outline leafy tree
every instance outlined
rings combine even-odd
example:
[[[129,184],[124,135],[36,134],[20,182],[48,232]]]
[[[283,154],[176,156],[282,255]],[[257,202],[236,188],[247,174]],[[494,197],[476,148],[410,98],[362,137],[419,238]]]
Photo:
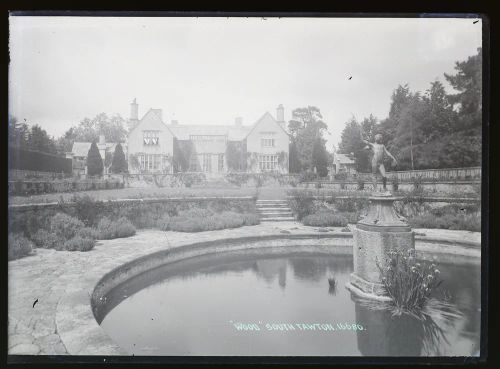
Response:
[[[27,148],[28,144],[29,131],[29,127],[25,121],[20,123],[16,117],[9,115],[8,122],[8,142],[9,146],[12,146],[20,148]]]
[[[93,176],[97,175],[101,176],[103,172],[103,163],[99,150],[95,141],[91,144],[87,157],[87,172],[89,176]]]
[[[241,171],[245,170],[246,162],[246,155],[244,151],[244,146],[242,142],[234,141],[228,141],[226,148],[226,160],[229,171]]]
[[[316,167],[317,173],[320,177],[326,177],[328,174],[329,155],[326,149],[325,144],[325,140],[318,136],[315,141],[313,146],[312,153],[312,161],[313,167]]]
[[[113,173],[124,173],[128,171],[127,163],[123,149],[121,144],[119,143],[118,143],[115,148],[111,165],[110,170]]]
[[[125,120],[120,115],[116,115],[109,117],[106,113],[101,113],[91,119],[89,118],[85,118],[76,126],[71,127],[58,141],[58,148],[60,152],[70,151],[72,146],[75,141],[88,142],[98,141],[100,134],[104,135],[107,142],[124,142],[127,136],[126,125]]]
[[[300,163],[301,163],[301,170],[313,169],[314,165],[313,166],[312,152],[314,144],[318,137],[322,137],[323,132],[327,129],[326,123],[322,120],[323,118],[318,107],[310,106],[304,108],[298,108],[292,111],[292,120],[289,121],[289,128],[292,132],[292,141],[295,143]]]
[[[300,173],[301,169],[301,164],[298,151],[297,146],[293,139],[289,146],[289,172],[292,173]]]
[[[352,156],[356,160],[357,171],[362,172],[367,172],[371,170],[370,161],[370,151],[366,149],[366,145],[363,141],[363,139],[372,141],[377,129],[377,120],[372,114],[370,117],[363,120],[361,124],[353,117],[347,123],[341,135],[341,141],[339,145],[339,152],[345,154]]]
[[[173,162],[174,172],[185,172],[190,170],[190,159],[193,154],[195,156],[194,147],[191,141],[177,140],[179,139],[174,138],[173,147]]]
[[[35,124],[31,128],[28,133],[27,146],[30,150],[38,151],[47,153],[56,154],[57,152],[56,145],[53,139],[48,135],[46,131],[39,126],[40,125]]]
[[[469,57],[466,61],[456,62],[455,66],[456,74],[452,75],[444,74],[445,78],[458,93],[449,95],[450,103],[457,107],[459,118],[460,128],[465,129],[475,129],[476,133],[480,133],[480,129],[482,124],[482,48],[478,48],[476,55]]]

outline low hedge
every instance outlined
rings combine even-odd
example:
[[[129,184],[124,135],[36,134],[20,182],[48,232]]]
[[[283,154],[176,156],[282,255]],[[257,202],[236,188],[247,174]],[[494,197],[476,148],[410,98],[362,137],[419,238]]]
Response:
[[[333,226],[338,227],[345,227],[348,223],[348,219],[343,216],[339,214],[335,214],[334,212],[326,210],[321,210],[316,213],[307,216],[303,218],[302,223],[308,226],[329,227]]]
[[[8,239],[8,260],[13,260],[29,255],[32,251],[34,247],[33,242],[28,239],[20,234],[9,234]]]
[[[182,232],[196,232],[235,228],[248,225],[255,225],[260,223],[260,219],[258,215],[254,213],[238,213],[230,211],[226,211],[221,213],[214,213],[205,209],[191,209],[193,210],[183,211],[179,215],[170,217],[168,215],[164,215],[158,222],[157,227],[163,230],[177,231]]]

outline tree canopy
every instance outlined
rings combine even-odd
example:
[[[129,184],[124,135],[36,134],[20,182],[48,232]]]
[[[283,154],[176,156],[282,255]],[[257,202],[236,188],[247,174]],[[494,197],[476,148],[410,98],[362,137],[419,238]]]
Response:
[[[472,166],[481,165],[481,145],[482,109],[481,81],[482,51],[478,48],[478,54],[470,57],[465,61],[455,63],[456,74],[444,76],[456,92],[447,93],[443,83],[438,80],[432,82],[424,93],[411,91],[408,84],[398,86],[392,93],[389,114],[387,118],[380,122],[371,116],[359,123],[353,118],[347,122],[342,134],[339,151],[346,154],[354,153],[360,172],[369,170],[367,155],[361,137],[372,142],[374,133],[381,133],[388,149],[398,160],[398,170]]]
[[[292,111],[292,118],[289,122],[288,127],[291,134],[291,137],[294,153],[293,155],[297,154],[297,158],[290,158],[290,165],[293,165],[294,170],[298,168],[301,170],[313,170],[315,164],[313,160],[313,147],[318,138],[322,138],[323,132],[328,128],[324,121],[319,108],[313,106],[309,106],[304,108],[298,108]],[[324,145],[324,139],[321,144],[326,152]]]
[[[84,118],[79,124],[68,129],[57,141],[58,148],[60,152],[70,152],[75,141],[88,142],[99,141],[99,135],[104,135],[107,142],[125,142],[127,134],[125,120],[119,115],[108,116],[106,113],[101,113],[92,118]]]

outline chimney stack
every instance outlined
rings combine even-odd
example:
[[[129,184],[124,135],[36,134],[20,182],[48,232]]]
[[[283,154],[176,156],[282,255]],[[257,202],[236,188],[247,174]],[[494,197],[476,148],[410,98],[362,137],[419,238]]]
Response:
[[[129,122],[129,131],[131,131],[138,123],[138,105],[136,101],[136,98],[134,98],[133,102],[129,105],[131,105],[131,110]]]
[[[135,97],[133,101],[131,104],[131,111],[130,120],[138,120],[138,105],[136,101],[136,99]]]
[[[277,122],[281,123],[284,122],[284,109],[282,104],[280,104],[277,108]]]
[[[235,120],[235,124],[237,127],[241,127],[242,126],[243,118],[241,117],[236,117]]]

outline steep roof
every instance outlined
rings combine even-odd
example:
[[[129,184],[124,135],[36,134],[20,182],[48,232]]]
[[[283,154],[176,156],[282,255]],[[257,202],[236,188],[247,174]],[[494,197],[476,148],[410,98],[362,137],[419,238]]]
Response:
[[[251,128],[249,132],[246,134],[245,138],[248,137],[253,130],[254,129],[266,118],[268,117],[272,119],[288,136],[290,134],[285,130],[281,124],[277,122],[275,118],[267,111],[265,112],[261,118],[257,120]]]
[[[249,131],[252,129],[252,126],[243,126],[211,125],[189,125],[178,124],[174,125],[168,125],[168,127],[172,132],[177,139],[182,140],[189,140],[191,135],[222,135],[227,136],[227,139],[231,141],[240,141],[244,139]]]
[[[88,152],[92,143],[90,142],[74,142],[72,148],[71,153],[75,156],[82,157],[86,157],[88,154]],[[105,145],[105,150],[108,151],[112,151],[114,152],[115,147],[118,143],[110,143],[106,142],[104,145]],[[102,144],[97,143],[98,148],[102,150]],[[122,143],[122,146],[125,151],[126,149],[126,144]]]
[[[138,127],[141,125],[144,120],[148,115],[152,115],[156,118],[169,130],[170,130],[169,125],[165,124],[161,116],[161,109],[156,109],[150,108],[133,128],[129,130],[128,135]]]

